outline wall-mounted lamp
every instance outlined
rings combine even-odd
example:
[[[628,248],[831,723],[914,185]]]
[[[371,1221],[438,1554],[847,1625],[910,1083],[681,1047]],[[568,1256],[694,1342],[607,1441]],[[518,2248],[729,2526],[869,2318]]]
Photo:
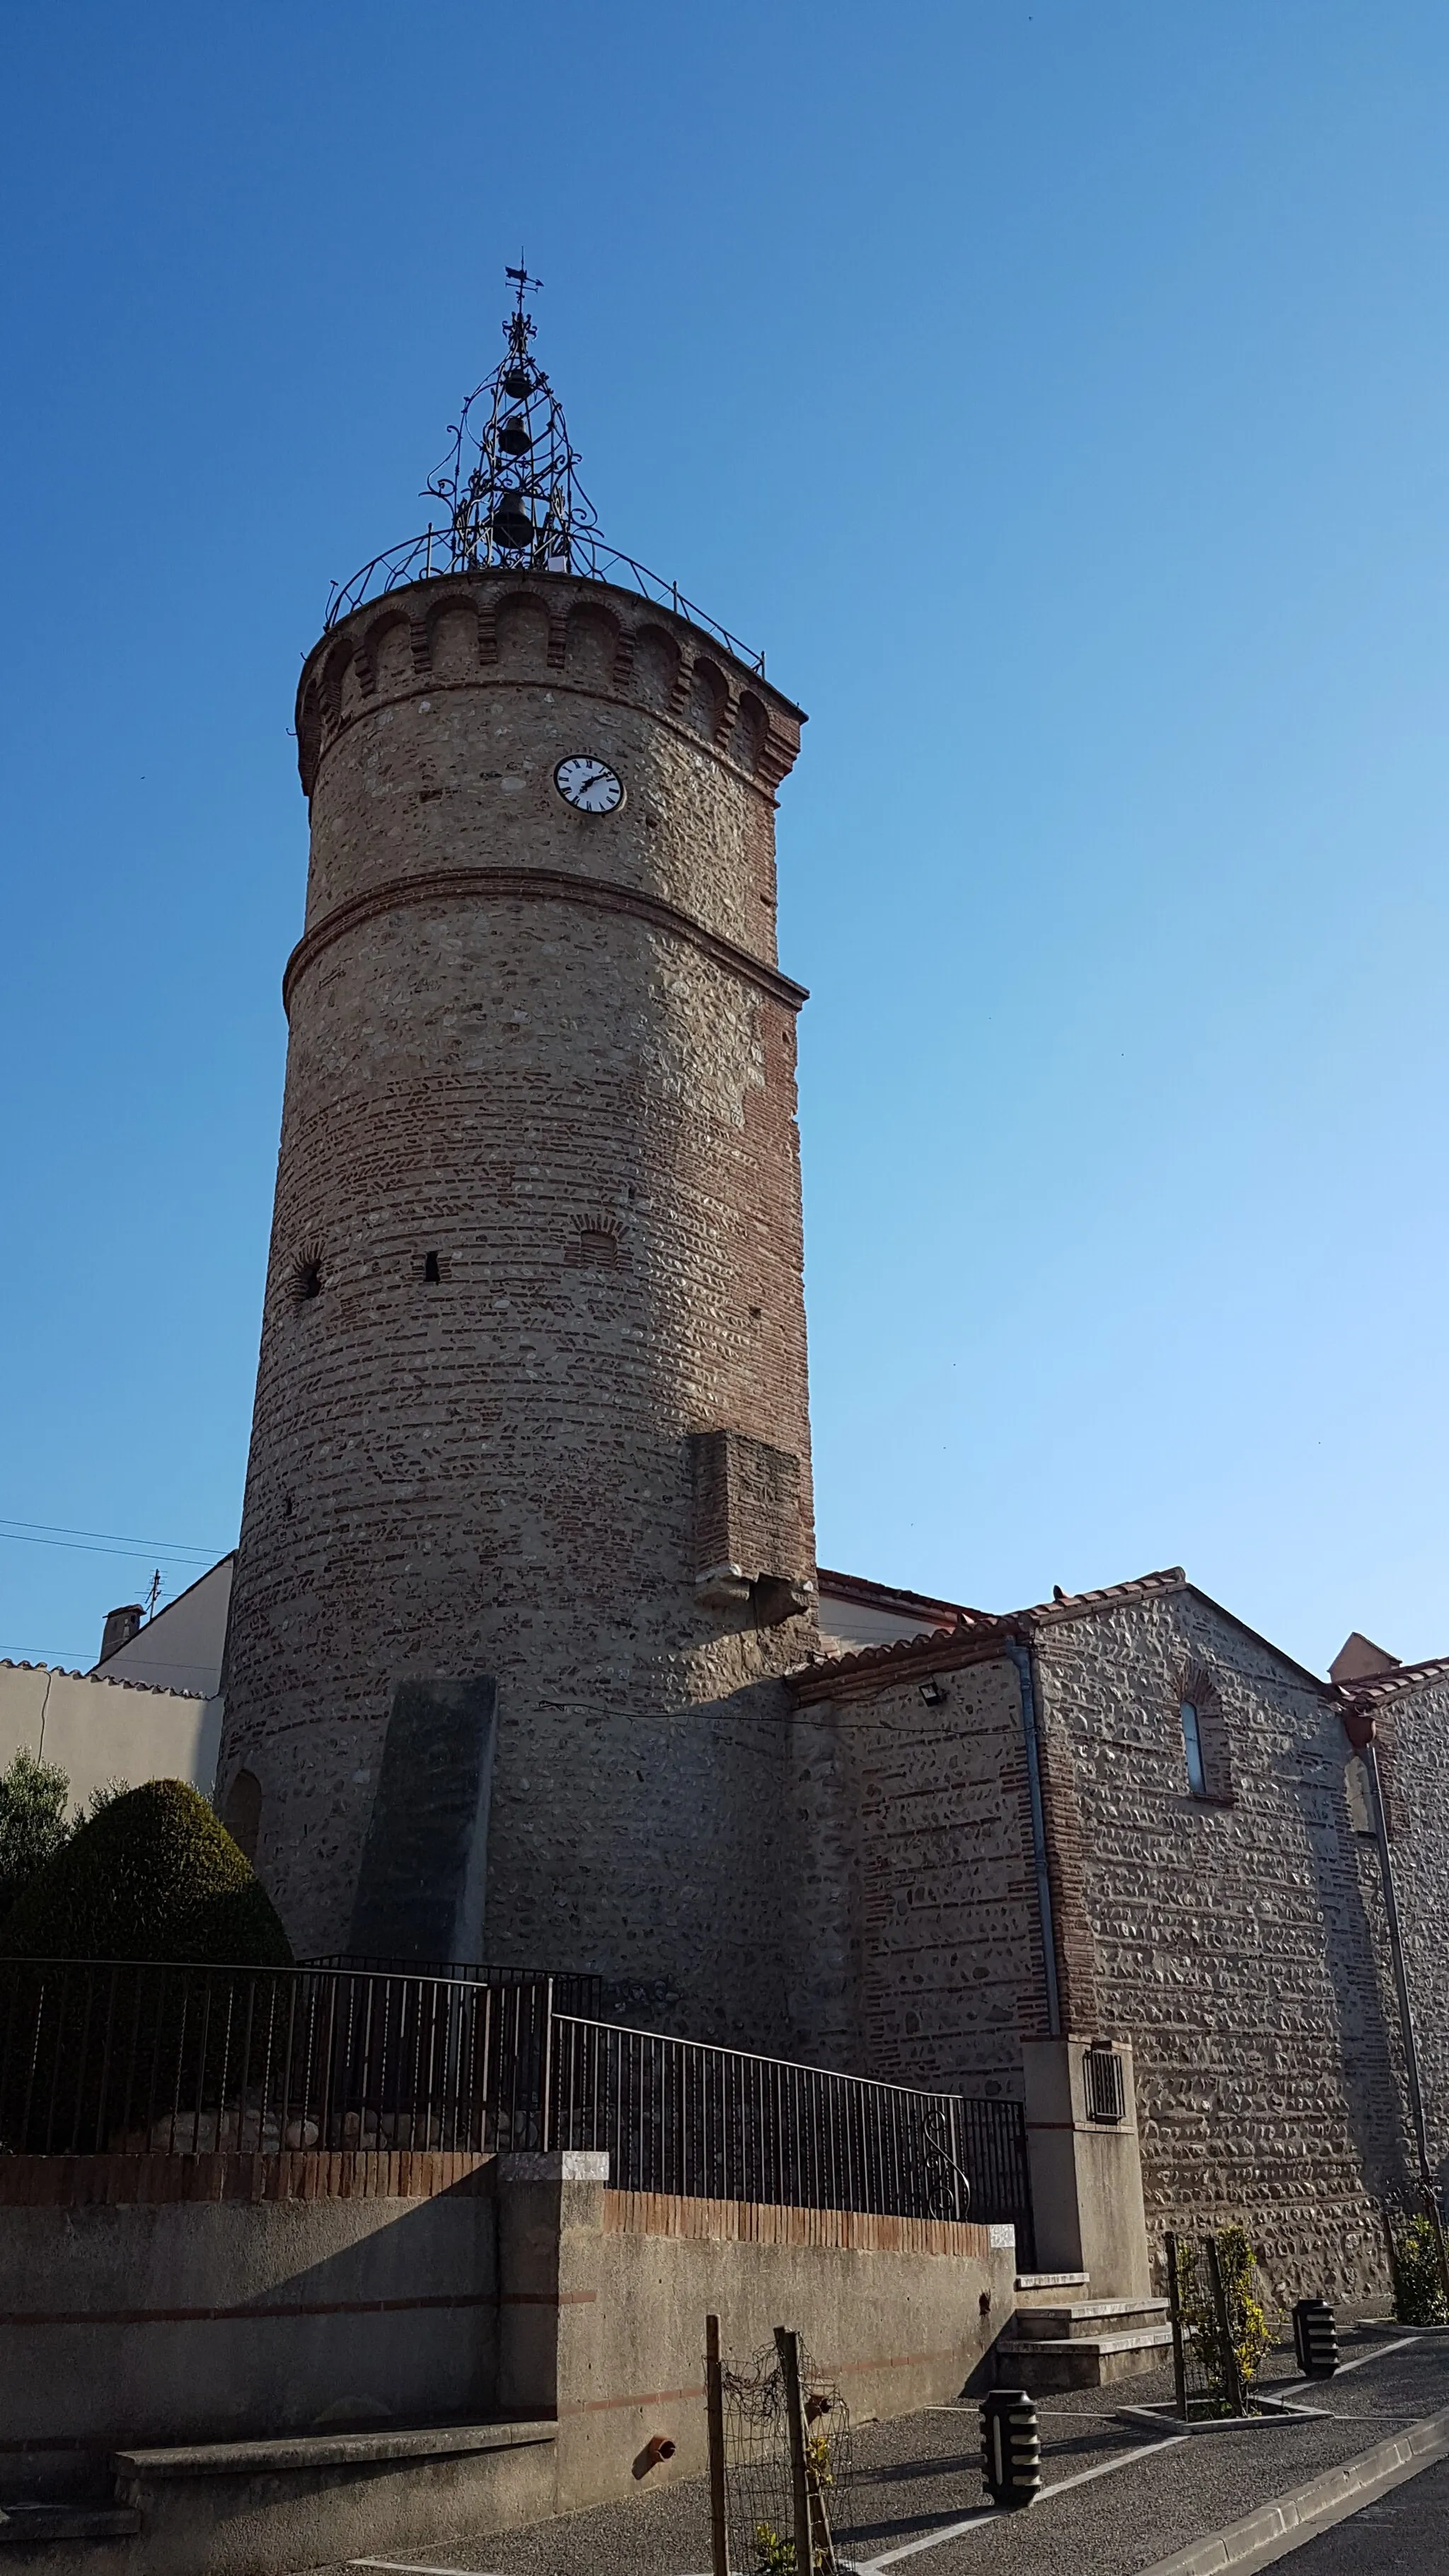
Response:
[[[946,1698],[945,1689],[935,1677],[930,1677],[919,1685],[919,1694],[923,1702],[929,1706],[940,1705]]]

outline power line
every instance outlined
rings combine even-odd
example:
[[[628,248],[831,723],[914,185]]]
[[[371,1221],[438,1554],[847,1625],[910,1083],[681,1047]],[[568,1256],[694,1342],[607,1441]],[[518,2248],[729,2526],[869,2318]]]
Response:
[[[0,1518],[0,1536],[21,1543],[78,1548],[85,1552],[122,1553],[144,1550],[151,1556],[155,1551],[171,1561],[188,1560],[208,1567],[228,1551],[201,1549],[192,1543],[168,1542],[114,1533],[102,1533],[59,1525],[37,1524],[21,1520]]]

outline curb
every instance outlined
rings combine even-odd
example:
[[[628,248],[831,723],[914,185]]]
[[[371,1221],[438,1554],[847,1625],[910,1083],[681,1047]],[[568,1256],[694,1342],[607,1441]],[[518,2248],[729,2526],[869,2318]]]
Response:
[[[1251,2571],[1286,2555],[1385,2492],[1449,2455],[1449,2412],[1449,2407],[1417,2422],[1357,2458],[1327,2472],[1141,2572],[1141,2576],[1224,2576],[1224,2570]]]

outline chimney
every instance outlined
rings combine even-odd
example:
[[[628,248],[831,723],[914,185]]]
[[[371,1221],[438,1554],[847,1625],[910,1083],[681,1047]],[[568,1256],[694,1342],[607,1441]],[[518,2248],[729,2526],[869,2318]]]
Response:
[[[123,1646],[139,1633],[143,1620],[143,1612],[141,1604],[131,1604],[111,1609],[105,1616],[99,1662],[103,1663]]]

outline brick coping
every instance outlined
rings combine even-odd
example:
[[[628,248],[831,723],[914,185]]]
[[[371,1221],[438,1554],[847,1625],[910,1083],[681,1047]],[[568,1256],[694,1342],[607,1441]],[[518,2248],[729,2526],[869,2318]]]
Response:
[[[744,2203],[605,2188],[604,2195],[604,2233],[667,2237],[721,2243],[742,2243],[986,2259],[991,2250],[989,2227],[969,2222],[924,2219],[841,2210]]]
[[[65,2207],[200,2202],[314,2201],[331,2198],[420,2199],[453,2190],[491,2188],[492,2155],[453,2151],[373,2151],[256,2153],[0,2155],[0,2205]]]

